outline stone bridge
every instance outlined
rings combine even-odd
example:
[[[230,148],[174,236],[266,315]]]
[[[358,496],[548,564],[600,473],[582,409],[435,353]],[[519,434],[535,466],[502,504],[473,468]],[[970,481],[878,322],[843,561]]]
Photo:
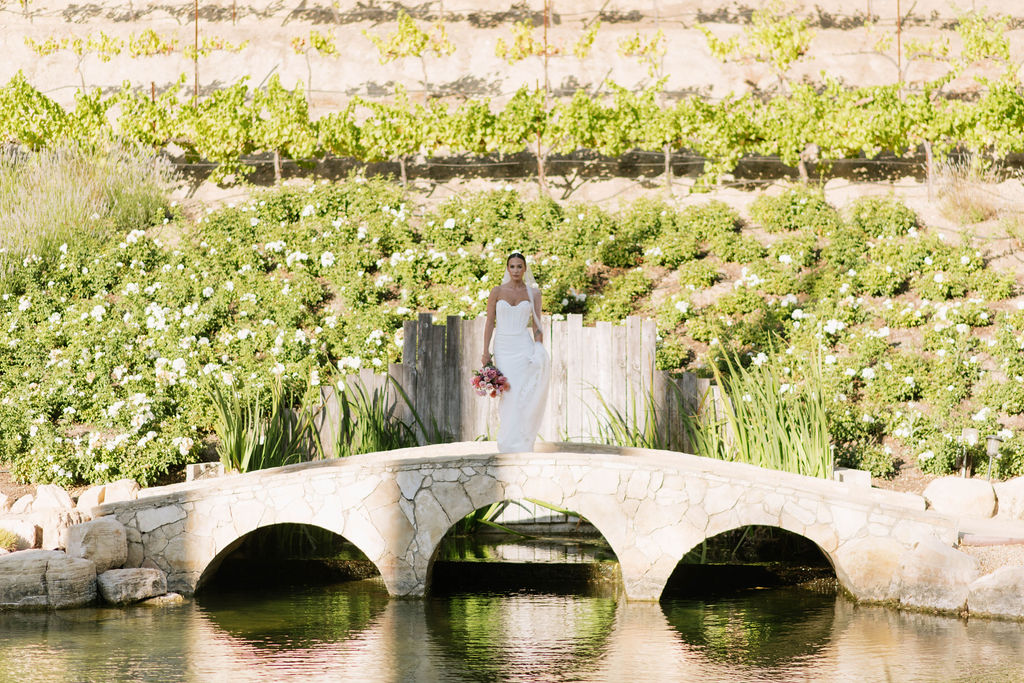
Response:
[[[128,527],[129,566],[155,565],[167,572],[170,589],[190,595],[215,572],[221,560],[250,532],[283,522],[313,525],[335,532],[354,544],[377,566],[392,596],[423,596],[428,589],[432,563],[441,540],[457,521],[474,510],[502,500],[533,498],[579,512],[599,530],[618,558],[628,599],[657,600],[681,557],[706,538],[747,525],[777,526],[815,542],[831,563],[841,584],[859,596],[856,544],[874,538],[909,547],[925,539],[952,547],[959,537],[956,520],[924,509],[921,498],[672,452],[575,444],[544,444],[548,451],[499,455],[491,442],[467,442],[414,448],[303,464],[145,490],[137,500],[97,506],[95,516],[113,515]]]

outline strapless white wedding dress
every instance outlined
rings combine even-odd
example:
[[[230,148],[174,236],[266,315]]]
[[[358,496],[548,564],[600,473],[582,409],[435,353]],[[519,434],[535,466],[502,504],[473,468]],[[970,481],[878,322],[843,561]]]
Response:
[[[510,387],[500,398],[499,409],[500,424],[497,437],[499,452],[525,452],[532,451],[544,412],[549,384],[550,358],[542,343],[535,341],[531,330],[527,327],[532,317],[533,308],[528,300],[513,305],[500,299],[496,305],[495,329],[493,351],[495,365],[508,379]]]

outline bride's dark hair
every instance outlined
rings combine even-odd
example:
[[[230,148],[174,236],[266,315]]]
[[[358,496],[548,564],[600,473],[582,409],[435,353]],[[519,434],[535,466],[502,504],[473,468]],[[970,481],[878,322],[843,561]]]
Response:
[[[514,251],[507,256],[506,263],[506,267],[513,258],[518,258],[522,260],[526,263],[526,259],[524,255],[518,251]]]

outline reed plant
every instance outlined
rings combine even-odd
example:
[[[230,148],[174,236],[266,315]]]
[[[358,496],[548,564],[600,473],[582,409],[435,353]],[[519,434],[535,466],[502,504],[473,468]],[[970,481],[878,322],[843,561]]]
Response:
[[[787,374],[777,356],[769,353],[768,360],[758,365],[744,367],[737,356],[724,356],[724,370],[714,365],[715,378],[723,393],[723,400],[716,404],[722,414],[720,418],[706,418],[715,421],[697,446],[707,451],[700,454],[743,462],[767,468],[823,478],[831,477],[833,467],[830,435],[827,423],[824,397],[819,389],[822,385],[820,363],[816,360],[802,364],[803,382],[797,382],[793,372]]]
[[[608,403],[601,392],[594,387],[594,392],[600,405],[600,411],[594,411],[597,422],[597,441],[610,445],[667,450],[682,450],[681,445],[673,441],[670,432],[663,423],[663,418],[657,411],[653,394],[649,392],[638,398],[635,394],[628,406],[622,411]]]
[[[608,404],[599,392],[595,392],[604,415],[600,415],[599,441],[611,445],[685,451],[705,457],[748,463],[767,468],[826,478],[830,476],[833,468],[830,437],[826,419],[824,398],[817,387],[821,386],[820,364],[812,361],[801,368],[804,382],[783,382],[780,378],[789,378],[774,355],[762,364],[744,367],[738,357],[726,356],[723,368],[714,367],[715,379],[721,393],[717,401],[710,392],[704,395],[697,406],[691,405],[691,399],[674,388],[669,399],[679,402],[680,429],[673,429],[657,411],[654,396],[649,393],[622,411]]]
[[[333,434],[333,454],[338,457],[410,447],[418,445],[417,426],[426,441],[438,437],[438,430],[427,428],[415,409],[408,395],[395,379],[388,375],[384,385],[369,392],[358,382],[347,382],[342,378],[336,382],[339,413]],[[398,417],[399,402],[390,398],[389,387],[404,402],[413,419],[413,424],[407,424]]]
[[[27,258],[34,256],[46,260],[53,259],[62,245],[98,244],[101,240],[136,229],[144,229],[162,220],[168,209],[166,191],[174,181],[173,168],[150,153],[128,147],[112,146],[102,149],[69,146],[60,148],[27,152],[12,148],[0,153],[0,279],[6,280],[17,272]]]
[[[214,430],[219,440],[217,452],[225,469],[242,472],[271,468],[303,461],[316,451],[316,432],[313,426],[313,410],[307,389],[305,396],[296,402],[294,392],[288,390],[278,381],[270,386],[269,410],[264,405],[265,397],[261,391],[244,400],[238,391],[224,389],[216,383],[210,383],[208,391],[216,413]]]

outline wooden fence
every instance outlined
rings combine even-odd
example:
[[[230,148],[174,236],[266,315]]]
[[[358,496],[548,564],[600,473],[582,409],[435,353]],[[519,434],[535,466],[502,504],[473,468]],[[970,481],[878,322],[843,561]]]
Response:
[[[548,441],[599,441],[608,419],[609,408],[645,428],[648,417],[647,402],[653,399],[659,436],[687,448],[688,444],[680,420],[680,410],[696,411],[710,387],[710,381],[689,373],[677,378],[655,368],[656,324],[652,321],[630,316],[622,325],[599,321],[595,327],[583,327],[582,316],[570,314],[566,320],[553,320],[544,315],[544,342],[552,361],[547,407],[539,437]],[[485,317],[469,320],[449,315],[444,325],[434,324],[431,313],[421,313],[416,321],[405,321],[402,363],[389,365],[390,376],[403,388],[417,414],[428,426],[433,424],[457,441],[495,438],[498,424],[497,399],[476,396],[470,383],[482,352]],[[396,415],[408,423],[412,417],[404,401],[387,381],[387,376],[365,369],[346,378],[348,384],[360,383],[366,392],[387,391],[389,400],[396,405]],[[333,388],[323,388],[324,407],[318,424],[324,445],[333,444],[333,425],[337,423],[338,407]]]

